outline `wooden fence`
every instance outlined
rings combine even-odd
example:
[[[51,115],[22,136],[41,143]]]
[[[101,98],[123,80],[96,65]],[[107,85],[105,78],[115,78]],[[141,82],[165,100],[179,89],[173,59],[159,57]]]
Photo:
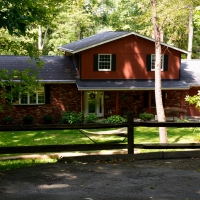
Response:
[[[136,122],[133,121],[133,113],[129,113],[126,123],[116,124],[103,124],[101,123],[87,124],[57,125],[39,125],[35,126],[31,125],[17,126],[1,126],[0,131],[20,131],[43,130],[53,130],[76,129],[83,129],[114,128],[127,127],[127,136],[128,140],[127,144],[115,144],[111,143],[101,144],[84,144],[62,145],[51,145],[29,146],[24,146],[4,147],[0,147],[0,154],[12,154],[27,153],[62,152],[83,151],[100,150],[123,149],[127,149],[128,154],[134,154],[134,148],[153,149],[200,149],[200,143],[189,143],[169,144],[171,143],[163,144],[134,144],[134,127],[140,127],[138,126],[149,127],[200,127],[200,122],[191,122],[187,123],[179,122]]]

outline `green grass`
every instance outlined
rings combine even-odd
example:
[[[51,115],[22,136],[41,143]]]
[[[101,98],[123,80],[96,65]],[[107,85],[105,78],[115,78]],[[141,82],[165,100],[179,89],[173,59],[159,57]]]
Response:
[[[18,159],[16,160],[4,160],[0,161],[0,170],[8,170],[16,168],[26,167],[40,164],[53,163],[57,162],[57,160],[55,159],[26,159],[20,160],[22,159]]]
[[[26,146],[45,145],[68,144],[93,144],[93,142],[77,130],[48,130],[44,131],[18,131],[0,132],[0,147],[11,146]],[[169,143],[193,143],[200,142],[200,128],[168,128],[168,137]],[[134,139],[135,144],[150,143],[159,143],[159,137],[158,128],[144,127],[138,127],[134,129],[135,133]],[[24,160],[14,160],[0,161],[0,170],[6,170],[26,166],[30,166],[43,163],[56,162],[56,159],[28,159]],[[112,135],[107,136],[105,135],[93,135],[89,135],[96,143],[111,143],[115,142],[120,143],[124,141],[124,137]],[[127,144],[127,139],[123,142]],[[1,157],[6,155],[0,155]],[[107,128],[103,130],[108,130]]]

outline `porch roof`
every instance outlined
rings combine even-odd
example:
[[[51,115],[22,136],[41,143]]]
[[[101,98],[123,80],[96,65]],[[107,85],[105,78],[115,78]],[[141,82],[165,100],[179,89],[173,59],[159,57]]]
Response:
[[[155,88],[155,81],[153,80],[102,80],[94,81],[96,80],[91,81],[77,80],[77,84],[78,90],[82,91],[97,90],[102,91],[107,90],[105,91],[122,90],[154,90]],[[163,80],[162,83],[162,89],[165,90],[182,90],[186,89],[187,90],[189,89],[189,85],[184,81],[176,80]]]
[[[39,71],[38,76],[38,80],[45,83],[75,83],[77,78],[77,73],[72,60],[71,57],[63,56],[49,56],[41,57],[41,59],[44,63],[44,64],[43,68],[39,70],[36,66],[36,61],[27,56],[11,56],[4,55],[0,56],[0,67],[1,69],[5,69],[11,71],[12,69],[17,70],[23,70],[28,68],[29,67],[34,70],[38,70]]]

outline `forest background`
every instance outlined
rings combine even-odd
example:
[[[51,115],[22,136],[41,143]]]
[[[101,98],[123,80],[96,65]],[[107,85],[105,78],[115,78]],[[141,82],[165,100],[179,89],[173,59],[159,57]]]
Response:
[[[42,55],[62,55],[63,53],[58,50],[57,47],[101,32],[114,30],[123,31],[132,31],[152,38],[153,29],[152,24],[152,16],[148,14],[148,3],[151,1],[139,0],[65,0],[61,2],[57,0],[47,0],[41,3],[39,0],[32,1],[28,0],[25,7],[23,0],[18,1],[12,0],[8,0],[0,3],[1,10],[0,15],[2,20],[2,13],[6,11],[12,17],[21,21],[22,28],[16,20],[17,27],[13,26],[15,22],[11,17],[12,23],[7,20],[6,25],[0,23],[0,55],[29,55],[34,57]],[[200,58],[200,5],[194,1],[191,0],[186,3],[191,6],[181,8],[178,1],[172,2],[165,10],[165,26],[163,26],[164,43],[170,44],[182,49],[188,50],[188,37],[190,29],[190,22],[189,18],[192,14],[193,41],[192,52],[192,58]]]

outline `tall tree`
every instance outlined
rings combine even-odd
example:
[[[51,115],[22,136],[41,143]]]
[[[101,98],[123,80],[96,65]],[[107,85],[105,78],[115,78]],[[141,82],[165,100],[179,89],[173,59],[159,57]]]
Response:
[[[162,66],[161,59],[162,54],[161,51],[161,41],[162,27],[159,23],[157,13],[157,4],[156,0],[151,0],[152,14],[152,18],[153,30],[155,42],[155,85],[155,91],[156,109],[159,123],[160,122],[164,122],[166,121],[163,104],[162,99],[162,91],[161,80],[161,64]],[[167,136],[167,132],[166,127],[159,127],[159,131],[160,143],[167,143],[168,141]]]

